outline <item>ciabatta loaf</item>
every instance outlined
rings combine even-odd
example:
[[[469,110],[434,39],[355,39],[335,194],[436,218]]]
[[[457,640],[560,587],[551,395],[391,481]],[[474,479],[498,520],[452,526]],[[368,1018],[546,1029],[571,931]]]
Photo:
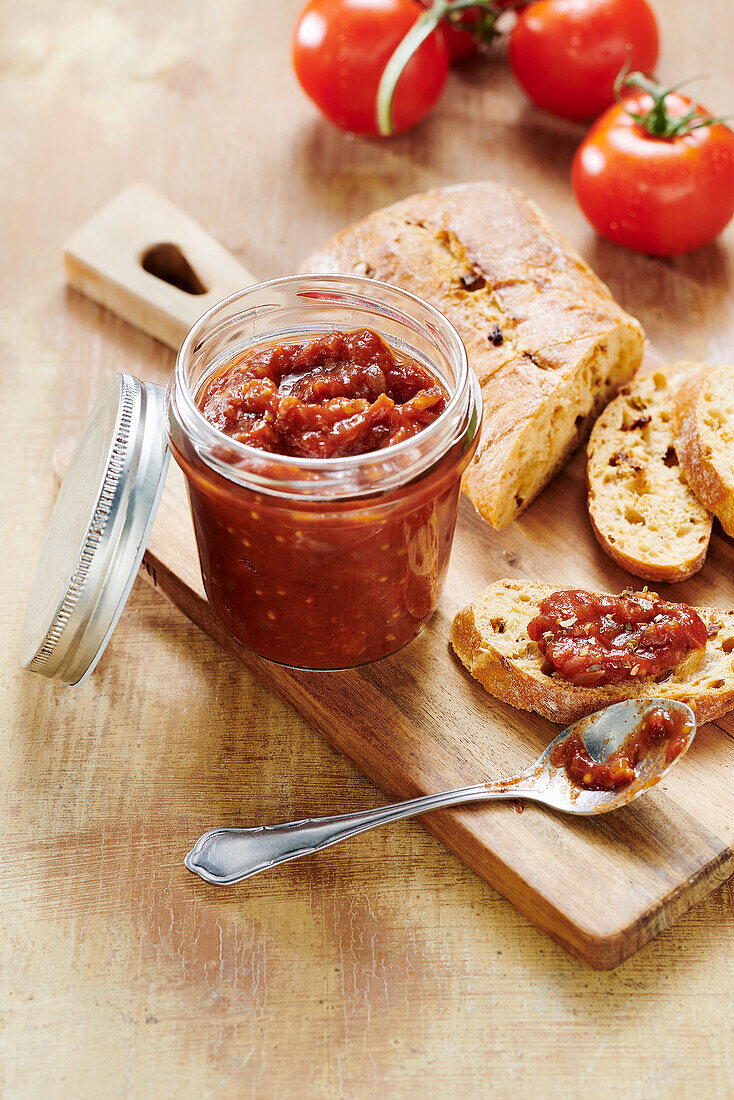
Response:
[[[483,394],[484,416],[480,445],[465,477],[464,488],[481,514],[498,529],[505,526],[534,498],[585,437],[589,425],[621,384],[634,374],[642,358],[643,334],[638,322],[619,307],[608,290],[576,252],[559,236],[535,205],[518,192],[491,182],[450,187],[415,195],[374,214],[336,236],[303,263],[302,271],[364,275],[397,285],[431,302],[455,325],[464,342]]]
[[[673,407],[676,391],[698,372],[697,364],[680,363],[634,378],[604,410],[592,430],[587,449],[588,503],[590,520],[598,541],[611,557],[635,576],[654,581],[680,581],[690,576],[703,566],[713,521],[688,484],[677,453],[673,427]]]
[[[610,704],[631,697],[661,697],[683,701],[692,707],[700,723],[720,717],[734,707],[734,612],[710,608],[694,608],[709,628],[718,623],[717,635],[709,639],[703,651],[695,651],[675,670],[657,677],[620,684],[594,687],[575,686],[544,670],[547,666],[537,644],[528,637],[528,624],[538,613],[540,602],[557,590],[551,585],[525,581],[501,580],[491,585],[455,617],[451,633],[451,644],[466,668],[494,697],[521,709],[532,710],[555,722],[569,724]]]
[[[689,484],[702,504],[717,516],[727,534],[734,537],[734,365],[711,368],[701,366],[692,378],[681,387],[676,396],[674,406],[675,446],[681,465]]]

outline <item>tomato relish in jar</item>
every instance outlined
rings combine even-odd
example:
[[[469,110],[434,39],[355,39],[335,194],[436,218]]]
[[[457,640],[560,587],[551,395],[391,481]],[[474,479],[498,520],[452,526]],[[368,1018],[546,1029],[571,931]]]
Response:
[[[482,401],[457,332],[433,307],[394,287],[351,276],[301,276],[261,284],[225,300],[198,321],[182,346],[168,394],[168,431],[173,453],[187,479],[205,590],[213,609],[229,632],[250,651],[287,665],[310,669],[344,669],[385,657],[412,640],[433,615],[444,581],[455,525],[461,476],[477,446]]]
[[[207,420],[230,437],[260,449],[286,455],[322,458],[345,457],[374,451],[410,438],[434,421],[446,409],[447,395],[438,379],[420,364],[396,355],[376,332],[367,329],[349,332],[332,331],[316,339],[290,344],[265,344],[248,351],[222,368],[204,386],[196,402]]]

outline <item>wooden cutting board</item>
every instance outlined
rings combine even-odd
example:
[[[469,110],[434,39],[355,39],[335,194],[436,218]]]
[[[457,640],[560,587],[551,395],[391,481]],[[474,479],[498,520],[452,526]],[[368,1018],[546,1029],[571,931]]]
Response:
[[[141,571],[157,589],[283,698],[395,800],[513,774],[534,760],[559,728],[543,719],[496,702],[472,679],[449,650],[448,635],[453,615],[488,583],[502,577],[530,578],[558,585],[620,590],[631,578],[602,553],[592,535],[586,511],[583,455],[578,455],[527,511],[504,532],[494,532],[463,499],[446,588],[436,615],[420,637],[401,652],[363,669],[340,673],[304,673],[285,669],[250,654],[221,629],[204,596],[183,476],[172,466]],[[533,805],[500,804],[441,811],[421,819],[426,828],[571,953],[593,967],[609,970],[631,955],[734,873],[734,791],[727,785],[734,761],[734,720],[728,718],[701,728],[690,751],[661,785],[634,805],[600,818],[566,817]],[[211,297],[218,251],[228,257],[215,294],[255,280],[197,226],[149,188],[138,185],[121,194],[76,234],[65,250],[70,282],[174,347],[202,307],[202,294],[186,293],[141,267],[139,258],[157,244],[174,245],[159,261],[177,264],[176,252],[183,254]],[[734,545],[717,526],[703,571],[685,584],[658,587],[665,597],[726,608],[734,606]],[[178,267],[173,273],[184,282],[190,277]],[[220,823],[202,820],[201,831]],[[301,811],[309,815],[307,793]]]

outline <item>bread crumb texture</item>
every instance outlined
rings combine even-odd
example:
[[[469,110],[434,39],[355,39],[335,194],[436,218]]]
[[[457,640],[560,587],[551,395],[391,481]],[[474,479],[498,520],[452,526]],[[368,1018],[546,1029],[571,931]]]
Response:
[[[591,423],[621,385],[634,374],[642,358],[643,334],[639,323],[616,304],[609,291],[577,253],[560,237],[535,205],[518,192],[493,183],[475,183],[420,193],[378,212],[339,234],[304,262],[302,271],[364,275],[397,285],[431,302],[454,324],[462,338],[482,391],[484,410],[480,445],[464,479],[464,489],[480,513],[496,528],[504,527],[533,500],[587,435]]]
[[[534,711],[555,722],[568,724],[611,704],[631,697],[676,699],[691,705],[700,724],[719,717],[734,708],[734,612],[711,608],[694,608],[709,628],[718,627],[715,636],[709,639],[704,650],[694,652],[676,669],[653,678],[597,687],[575,686],[565,681],[551,670],[536,644],[528,636],[527,625],[538,613],[540,602],[559,589],[553,585],[517,580],[500,580],[490,585],[475,600],[456,615],[451,629],[451,644],[462,663],[492,696],[517,708]]]
[[[639,376],[625,386],[601,414],[591,433],[587,453],[588,499],[589,513],[594,533],[605,551],[626,570],[644,579],[656,581],[680,581],[700,570],[707,552],[712,526],[711,516],[693,492],[679,458],[674,426],[674,398],[680,387],[698,374],[698,364],[680,363]]]
[[[676,395],[674,415],[675,445],[688,482],[702,504],[717,516],[727,534],[734,537],[734,366],[728,365],[715,368],[699,365],[697,371],[680,389]]]

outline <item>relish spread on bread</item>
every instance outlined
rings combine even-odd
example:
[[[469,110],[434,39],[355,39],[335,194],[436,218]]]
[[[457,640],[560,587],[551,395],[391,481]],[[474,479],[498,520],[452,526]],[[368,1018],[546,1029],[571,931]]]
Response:
[[[652,592],[619,597],[585,593],[590,599],[584,606],[577,596],[564,604],[556,587],[536,582],[503,580],[493,583],[455,617],[451,632],[451,646],[471,674],[495,697],[518,708],[535,711],[551,720],[567,724],[621,700],[632,697],[677,699],[691,705],[700,723],[719,717],[734,707],[734,611],[664,603]],[[604,668],[626,666],[630,675],[615,682],[578,683],[564,677],[548,658],[555,652],[561,670],[580,671],[585,665],[568,665],[560,635],[574,639],[577,656],[580,649],[600,645],[597,657],[585,664],[586,671],[599,663]],[[626,621],[631,621],[641,660],[634,660],[635,649],[624,639]],[[580,641],[585,621],[597,624],[586,643]],[[556,628],[546,630],[548,608],[554,611]],[[619,651],[613,663],[609,655],[615,648]],[[666,625],[665,633],[659,634],[656,627]],[[651,626],[652,630],[645,643],[642,639]],[[666,617],[656,624],[655,619],[660,613]]]
[[[504,527],[535,498],[584,438],[591,423],[621,385],[633,376],[642,359],[643,335],[639,323],[618,306],[609,291],[532,202],[513,189],[486,182],[449,187],[412,196],[341,232],[304,262],[302,271],[362,275],[397,285],[431,302],[454,324],[462,338],[482,390],[484,407],[481,442],[464,479],[465,490],[480,513],[496,528]]]
[[[528,623],[528,633],[556,674],[571,684],[591,686],[622,683],[657,675],[678,667],[690,651],[704,648],[707,640],[707,628],[697,613],[687,605],[660,600],[655,593],[626,591],[618,596],[588,592],[583,590],[562,590],[545,597],[540,603],[537,616]]]

